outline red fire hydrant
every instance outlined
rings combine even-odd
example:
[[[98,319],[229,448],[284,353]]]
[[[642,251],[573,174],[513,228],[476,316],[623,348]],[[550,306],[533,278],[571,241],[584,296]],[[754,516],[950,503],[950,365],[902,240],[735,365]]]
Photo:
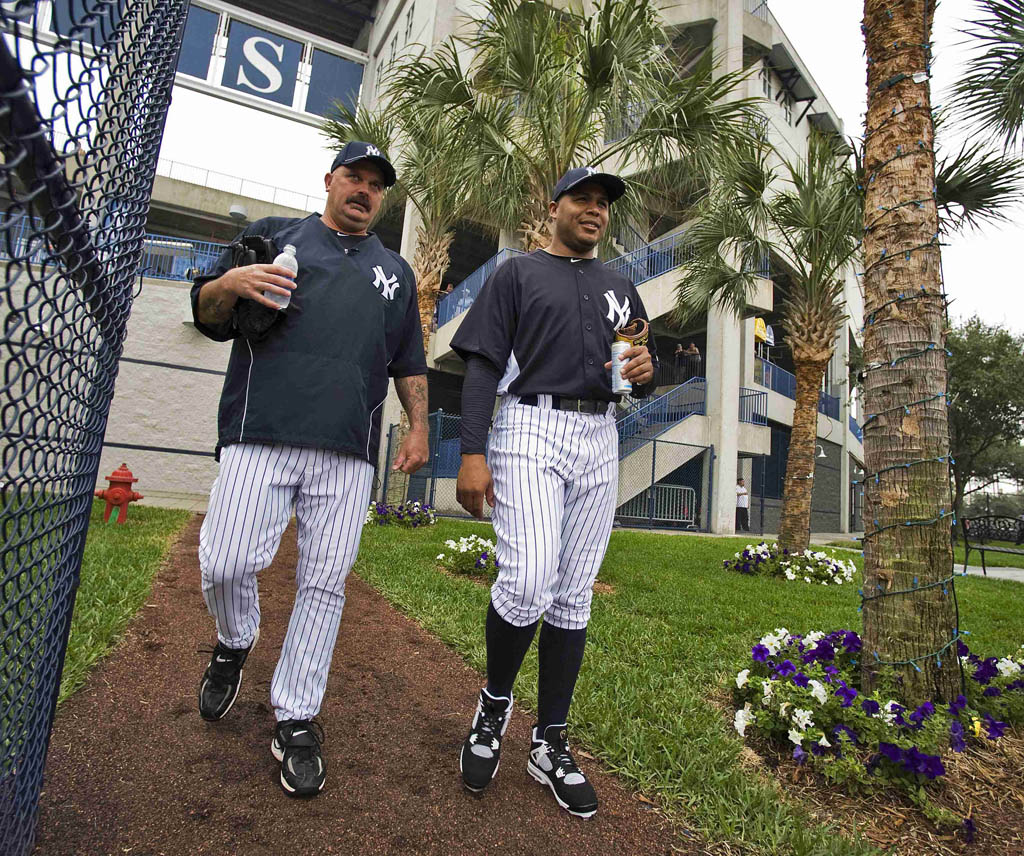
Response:
[[[138,481],[127,467],[126,463],[122,463],[121,467],[114,471],[107,479],[110,484],[107,489],[95,491],[96,497],[107,500],[104,516],[104,522],[109,521],[112,509],[117,507],[119,511],[116,521],[118,525],[126,522],[129,503],[135,501],[143,499],[143,495],[132,490],[132,484]]]

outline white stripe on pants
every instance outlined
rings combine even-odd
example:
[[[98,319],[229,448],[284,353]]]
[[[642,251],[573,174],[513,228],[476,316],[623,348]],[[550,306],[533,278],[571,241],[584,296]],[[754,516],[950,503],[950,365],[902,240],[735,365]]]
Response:
[[[271,700],[277,719],[308,719],[319,713],[345,599],[344,583],[356,557],[373,481],[373,465],[353,456],[329,451],[280,445],[233,444],[222,449],[219,473],[211,491],[209,509],[201,528],[199,550],[203,595],[211,615],[215,618],[219,640],[230,648],[246,648],[254,638],[260,622],[257,572],[271,564],[294,505],[298,528],[297,596],[271,687]]]
[[[514,626],[525,626],[545,615],[545,621],[563,629],[583,629],[589,621],[593,584],[607,549],[616,507],[618,471],[618,439],[613,415],[576,413],[520,404],[517,395],[504,396],[491,435],[488,460],[493,477],[496,503],[492,517],[497,540],[498,576],[490,593],[496,612]],[[550,399],[540,396],[541,404]]]

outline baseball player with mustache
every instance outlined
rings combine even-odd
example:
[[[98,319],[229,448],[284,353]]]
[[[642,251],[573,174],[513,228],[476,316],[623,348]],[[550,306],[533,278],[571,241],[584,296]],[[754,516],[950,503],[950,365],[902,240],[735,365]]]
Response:
[[[368,227],[379,210],[384,191],[397,181],[393,167],[375,145],[351,141],[337,154],[325,179],[327,198],[324,213],[300,219],[268,218],[253,223],[243,234],[272,238],[278,248],[293,245],[299,273],[267,263],[231,268],[232,254],[226,251],[211,274],[197,278],[191,294],[196,327],[214,341],[234,340],[219,409],[217,449],[220,465],[201,532],[199,551],[203,597],[216,622],[217,642],[199,687],[199,712],[204,719],[217,722],[227,714],[238,696],[244,664],[259,636],[260,614],[256,573],[271,564],[294,507],[298,530],[297,596],[269,693],[277,722],[271,748],[281,767],[280,784],[290,796],[313,796],[324,787],[323,729],[314,719],[320,709],[343,607],[345,581],[355,559],[371,491],[380,435],[381,409],[392,377],[412,427],[394,465],[411,474],[428,459],[426,368],[414,274],[399,254],[386,249]],[[264,338],[244,337],[236,310],[240,298],[278,309],[270,294],[290,297],[290,303]]]
[[[506,261],[488,279],[451,343],[468,365],[462,395],[461,466],[457,481],[458,500],[473,516],[482,517],[484,499],[492,506],[499,567],[486,617],[487,680],[460,755],[461,776],[468,790],[481,792],[497,773],[502,741],[513,707],[513,683],[539,626],[538,715],[529,752],[528,773],[551,790],[559,806],[578,816],[589,817],[597,811],[597,795],[569,752],[567,718],[576,681],[582,663],[594,581],[606,551],[617,502],[618,446],[611,372],[618,372],[633,384],[633,396],[645,396],[653,386],[654,356],[645,344],[648,317],[636,289],[626,277],[609,269],[596,258],[596,248],[608,226],[610,205],[626,191],[620,178],[588,167],[569,170],[555,186],[549,206],[553,235],[550,247]],[[609,358],[613,341],[628,332],[642,333],[614,366]],[[484,457],[495,395],[501,399]]]

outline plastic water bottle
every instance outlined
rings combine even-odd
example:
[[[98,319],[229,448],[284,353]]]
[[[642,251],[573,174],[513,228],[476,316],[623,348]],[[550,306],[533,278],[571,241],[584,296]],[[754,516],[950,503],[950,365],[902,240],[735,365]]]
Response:
[[[631,382],[622,377],[621,373],[626,364],[620,359],[628,349],[632,346],[630,342],[619,340],[618,339],[611,344],[611,380],[613,393],[618,394],[624,394],[631,393],[632,389]]]
[[[289,244],[284,247],[283,252],[279,253],[272,264],[288,269],[295,275],[297,275],[298,269],[298,263],[296,257],[296,249],[294,245]],[[291,297],[291,293],[283,295],[265,289],[264,296],[276,303],[279,309],[284,309],[289,305]]]

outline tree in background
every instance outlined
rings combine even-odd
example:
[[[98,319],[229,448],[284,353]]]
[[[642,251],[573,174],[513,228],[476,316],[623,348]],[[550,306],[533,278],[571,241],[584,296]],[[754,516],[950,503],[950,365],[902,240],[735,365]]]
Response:
[[[746,74],[716,74],[709,55],[685,71],[675,64],[653,0],[601,0],[587,13],[531,0],[486,0],[461,41],[451,41],[396,68],[391,88],[407,110],[438,119],[445,117],[462,127],[483,168],[477,180],[489,194],[488,223],[499,228],[520,233],[522,249],[532,251],[550,243],[547,205],[551,189],[568,168],[594,164],[616,172],[626,158],[649,178],[650,186],[664,187],[655,168],[682,161],[693,175],[713,159],[721,144],[747,133],[750,103],[735,96]],[[647,223],[647,207],[635,191],[614,205],[612,215],[618,221]],[[472,55],[467,66],[462,63],[463,48]]]
[[[790,284],[780,310],[786,340],[791,349],[796,379],[796,401],[787,462],[779,536],[780,546],[799,553],[808,547],[819,397],[825,370],[833,354],[840,326],[845,319],[844,277],[857,252],[862,213],[854,172],[847,155],[834,141],[812,133],[804,161],[782,161],[781,169],[770,165],[777,155],[765,140],[753,141],[734,148],[720,163],[707,195],[697,206],[687,233],[687,247],[693,252],[678,284],[675,320],[679,326],[717,306],[741,316],[760,278],[763,260],[770,255],[786,268]]]
[[[868,104],[864,153],[865,425],[864,657],[864,686],[873,689],[881,666],[892,665],[901,677],[907,704],[918,704],[927,699],[956,697],[961,685],[955,649],[956,617],[954,603],[942,581],[952,577],[951,525],[953,515],[949,483],[949,436],[946,393],[947,371],[945,353],[946,308],[940,279],[939,208],[935,193],[936,173],[935,140],[929,77],[934,0],[865,0],[863,25],[867,59]]]
[[[987,325],[976,316],[952,330],[946,342],[949,350],[950,434],[951,453],[953,457],[954,503],[958,516],[962,516],[965,497],[1000,480],[1016,480],[1024,477],[1024,449],[1019,445],[1024,439],[1024,336],[1015,336],[1005,328]]]

